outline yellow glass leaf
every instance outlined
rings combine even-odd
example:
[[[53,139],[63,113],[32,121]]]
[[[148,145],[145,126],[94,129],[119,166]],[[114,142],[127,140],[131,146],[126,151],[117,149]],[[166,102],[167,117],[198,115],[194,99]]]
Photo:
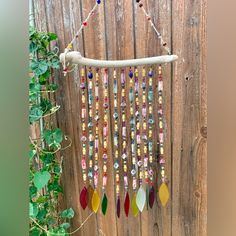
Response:
[[[162,183],[159,189],[159,196],[162,206],[165,207],[169,199],[169,191],[167,185],[164,183]]]
[[[96,213],[98,210],[100,203],[100,198],[97,192],[97,190],[94,190],[92,198],[92,210]]]
[[[136,194],[135,192],[132,198],[131,204],[132,212],[135,217],[138,215],[139,211],[139,210],[136,203]]]

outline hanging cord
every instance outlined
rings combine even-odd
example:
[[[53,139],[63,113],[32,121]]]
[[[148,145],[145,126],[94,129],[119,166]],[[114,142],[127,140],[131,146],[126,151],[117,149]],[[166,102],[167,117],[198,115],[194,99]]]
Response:
[[[79,29],[76,33],[72,40],[71,41],[67,46],[64,51],[64,55],[63,70],[64,75],[65,77],[67,73],[71,71],[68,71],[68,63],[66,66],[66,55],[72,48],[74,43],[79,36],[83,29],[83,28],[87,26],[87,23],[92,15],[93,15],[97,7],[101,2],[101,0],[97,0],[96,3],[92,9],[89,13],[86,19],[84,20]]]
[[[86,27],[88,23],[87,23],[90,18],[94,13],[97,7],[101,2],[101,0],[96,0],[96,3],[92,9],[89,13],[87,17],[82,23],[79,29],[71,41],[67,46],[64,51],[63,70],[64,75],[65,77],[67,73],[70,72],[68,69],[69,64],[66,64],[66,56],[69,51],[71,51],[72,48],[74,43],[79,36],[82,31],[84,27]],[[141,9],[142,9],[145,15],[151,26],[155,32],[158,38],[160,39],[161,45],[167,52],[170,56],[171,53],[170,50],[167,46],[167,43],[164,41],[162,36],[160,32],[159,32],[151,19],[150,15],[148,14],[146,10],[143,6],[143,2],[142,4],[141,0],[136,0],[136,1]]]

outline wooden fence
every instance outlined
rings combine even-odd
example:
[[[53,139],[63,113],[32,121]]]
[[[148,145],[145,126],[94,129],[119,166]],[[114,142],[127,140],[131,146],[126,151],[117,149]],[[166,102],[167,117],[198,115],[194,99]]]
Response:
[[[136,218],[131,215],[126,218],[122,207],[121,218],[117,219],[115,211],[114,179],[110,170],[107,192],[109,203],[107,215],[103,216],[100,210],[97,215],[91,216],[84,226],[75,235],[93,236],[98,235],[113,236],[117,235],[132,236],[152,236],[156,235],[169,236],[205,236],[207,219],[206,170],[207,165],[206,138],[207,134],[206,119],[206,14],[206,0],[142,0],[144,5],[156,23],[164,38],[171,47],[173,53],[179,56],[179,60],[172,65],[164,66],[164,101],[166,130],[165,151],[167,159],[167,169],[171,198],[166,208],[162,208],[157,201],[152,210],[145,211]],[[163,54],[158,40],[135,1],[127,0],[107,0],[102,3],[79,39],[75,49],[88,57],[102,59],[121,59],[136,58]],[[64,153],[63,177],[64,197],[61,204],[66,207],[72,207],[76,213],[72,223],[73,229],[77,228],[85,219],[90,214],[89,210],[82,211],[79,202],[79,194],[83,185],[80,164],[81,145],[80,140],[80,92],[78,84],[78,73],[75,72],[64,78],[61,73],[57,78],[59,86],[59,91],[56,96],[57,102],[61,107],[57,117],[58,123],[65,133],[71,137],[73,144],[71,148]],[[36,26],[39,30],[55,32],[59,38],[59,46],[61,53],[71,39],[94,4],[95,0],[33,0],[33,6]],[[112,162],[110,161],[108,165],[112,171]],[[108,150],[112,158],[112,147]],[[112,118],[108,124],[112,125]]]

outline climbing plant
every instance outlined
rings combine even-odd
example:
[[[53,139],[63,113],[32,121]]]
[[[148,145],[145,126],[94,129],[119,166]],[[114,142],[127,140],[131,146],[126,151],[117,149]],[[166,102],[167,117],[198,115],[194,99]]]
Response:
[[[60,108],[55,102],[54,94],[58,87],[56,83],[53,83],[55,70],[59,69],[59,61],[57,48],[50,49],[57,38],[57,34],[40,32],[33,28],[30,28],[29,37],[29,47],[30,61],[29,68],[30,72],[29,85],[29,121],[31,128],[29,155],[30,170],[29,181],[29,204],[30,226],[30,236],[68,235],[67,233],[70,226],[70,219],[74,217],[74,212],[72,208],[67,209],[60,211],[58,204],[59,198],[63,191],[60,181],[62,170],[62,164],[63,158],[60,151],[70,146],[68,139],[56,125],[55,118],[56,111]]]

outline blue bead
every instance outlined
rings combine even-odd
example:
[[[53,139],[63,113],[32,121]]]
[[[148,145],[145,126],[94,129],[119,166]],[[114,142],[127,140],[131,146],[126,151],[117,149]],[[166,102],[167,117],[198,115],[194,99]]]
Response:
[[[97,4],[100,4],[101,2],[101,0],[97,0]]]
[[[91,72],[88,73],[88,78],[91,79],[93,78],[93,73]]]
[[[131,70],[129,73],[129,77],[132,78],[133,78],[133,72]]]
[[[151,71],[149,71],[148,75],[150,76],[148,77],[152,77],[153,76],[153,72]]]

